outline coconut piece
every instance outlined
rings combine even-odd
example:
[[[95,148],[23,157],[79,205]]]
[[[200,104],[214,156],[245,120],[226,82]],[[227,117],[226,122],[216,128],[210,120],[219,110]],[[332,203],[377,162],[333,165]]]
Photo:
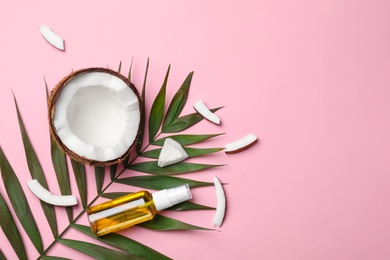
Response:
[[[62,196],[53,194],[46,189],[35,179],[34,179],[27,182],[27,185],[31,192],[40,199],[45,202],[52,205],[59,206],[72,206],[77,205],[77,201],[75,196],[73,195],[64,195]]]
[[[182,161],[188,158],[189,156],[180,143],[179,143],[173,139],[169,138],[166,138],[165,140],[158,159],[158,165],[159,167],[163,167],[177,163]]]
[[[60,50],[64,51],[64,40],[58,35],[53,32],[48,26],[44,25],[40,26],[38,28],[44,38],[53,46]]]
[[[253,134],[249,134],[245,136],[244,137],[233,142],[227,143],[225,146],[225,153],[236,153],[244,150],[248,148],[254,144],[257,140],[257,136]]]
[[[139,132],[141,119],[140,96],[136,88],[127,78],[112,70],[103,68],[89,68],[75,71],[60,81],[49,97],[49,117],[50,131],[55,141],[64,152],[73,159],[85,164],[103,166],[121,162],[129,153],[135,143]]]
[[[221,227],[224,219],[226,206],[226,199],[224,191],[221,183],[219,179],[215,176],[214,176],[213,180],[216,191],[217,201],[216,211],[213,219],[212,223],[214,226]]]
[[[201,99],[194,104],[194,109],[206,119],[215,124],[219,125],[220,123],[220,118],[215,114],[209,110],[209,109]]]

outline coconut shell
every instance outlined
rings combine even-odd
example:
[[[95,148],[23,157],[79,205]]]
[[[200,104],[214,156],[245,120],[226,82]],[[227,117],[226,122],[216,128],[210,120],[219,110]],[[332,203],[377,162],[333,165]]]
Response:
[[[71,158],[83,164],[94,166],[106,166],[119,163],[123,161],[130,153],[132,149],[136,144],[140,134],[141,125],[142,119],[145,116],[142,114],[141,103],[141,98],[139,92],[133,83],[130,82],[128,78],[117,72],[113,70],[106,68],[102,68],[94,67],[92,68],[86,68],[75,71],[71,73],[62,79],[56,86],[52,91],[49,97],[48,102],[48,107],[49,129],[52,136],[54,140],[61,150],[67,155]],[[138,99],[139,105],[140,119],[141,117],[140,123],[138,126],[136,138],[125,153],[121,156],[115,159],[107,161],[98,161],[87,158],[76,153],[68,148],[61,140],[57,134],[54,123],[54,114],[56,106],[57,101],[62,91],[70,80],[79,75],[93,72],[101,72],[110,74],[115,76],[124,81],[129,88],[133,91]]]

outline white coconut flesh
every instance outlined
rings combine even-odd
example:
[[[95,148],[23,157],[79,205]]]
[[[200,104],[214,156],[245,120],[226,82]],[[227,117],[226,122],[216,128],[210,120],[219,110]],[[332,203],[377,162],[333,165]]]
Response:
[[[53,46],[60,50],[64,51],[64,41],[60,36],[55,33],[47,26],[45,25],[41,25],[43,26],[39,26],[38,28],[44,38]]]
[[[249,134],[235,141],[225,144],[225,152],[228,153],[234,153],[242,151],[248,148],[254,144],[257,140],[257,136],[253,134]]]
[[[73,195],[57,195],[53,194],[42,186],[36,179],[34,179],[27,182],[27,185],[31,192],[40,199],[45,202],[52,205],[61,206],[72,206],[77,205],[77,200],[75,196]]]
[[[165,140],[158,159],[158,165],[159,167],[163,167],[177,163],[183,161],[189,157],[189,156],[180,143],[170,138],[166,138]]]
[[[140,116],[139,101],[137,96],[122,79],[112,74],[101,72],[90,72],[77,75],[68,82],[61,92],[56,103],[53,121],[56,133],[63,144],[70,150],[79,155],[91,160],[100,161],[108,161],[116,159],[125,154],[136,138],[138,131],[140,120]]]
[[[221,227],[224,219],[226,207],[226,199],[224,190],[222,185],[220,181],[217,176],[214,176],[213,180],[216,191],[217,201],[217,205],[216,210],[212,223],[214,226]]]
[[[193,106],[195,110],[205,118],[211,122],[218,125],[220,124],[220,119],[217,115],[210,111],[203,101],[204,100],[198,100]]]

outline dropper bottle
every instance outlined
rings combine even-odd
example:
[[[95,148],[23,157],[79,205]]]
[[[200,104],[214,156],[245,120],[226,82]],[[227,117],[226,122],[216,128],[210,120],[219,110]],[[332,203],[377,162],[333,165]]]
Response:
[[[151,193],[145,190],[123,196],[113,200],[88,208],[87,213],[88,219],[93,233],[98,236],[118,231],[131,226],[153,219],[157,212],[163,210],[181,202],[191,199],[192,195],[188,184],[184,184],[176,187]]]

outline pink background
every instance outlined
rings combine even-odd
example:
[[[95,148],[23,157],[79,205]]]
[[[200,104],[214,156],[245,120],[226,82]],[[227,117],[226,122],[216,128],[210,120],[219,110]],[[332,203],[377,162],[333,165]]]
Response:
[[[227,164],[221,168],[184,176],[210,182],[215,174],[230,185],[225,186],[228,203],[226,219],[219,232],[153,232],[136,227],[123,233],[175,259],[390,259],[390,123],[390,19],[390,2],[383,0],[272,1],[268,0],[248,1],[33,1],[16,1],[0,2],[0,53],[1,67],[0,90],[0,145],[17,173],[22,184],[31,179],[24,156],[13,100],[12,90],[16,96],[27,129],[45,172],[51,192],[59,194],[59,190],[51,167],[44,83],[44,77],[50,89],[73,69],[95,66],[117,68],[121,60],[126,74],[133,56],[133,82],[141,89],[146,61],[150,57],[149,79],[147,86],[148,109],[161,85],[168,65],[172,65],[167,95],[169,101],[188,73],[195,72],[185,113],[193,112],[192,104],[201,98],[211,107],[226,106],[216,113],[221,117],[222,125],[217,127],[206,121],[191,129],[188,133],[227,133],[206,143],[204,147],[220,147],[251,132],[257,135],[261,141],[250,149],[235,155],[217,154],[195,160],[204,163]],[[182,213],[169,212],[165,214],[193,224],[212,228],[213,210]],[[42,37],[36,27],[46,24],[66,40],[66,52],[61,52],[52,47]],[[216,204],[215,189],[209,187],[194,190],[195,202],[212,206]],[[37,208],[34,212],[46,246],[53,240],[43,214]],[[16,257],[0,230],[1,249],[10,260]],[[55,247],[51,253],[62,252],[64,256],[85,259],[70,249]],[[60,231],[68,224],[62,209],[57,209]],[[96,194],[93,174],[88,174],[90,198]],[[33,258],[39,256],[23,232],[29,255]],[[31,207],[38,208],[38,201],[24,185]],[[110,187],[110,191],[123,191],[130,188],[118,185]],[[68,232],[66,236],[82,238],[77,232]],[[6,197],[2,182],[0,192]]]

